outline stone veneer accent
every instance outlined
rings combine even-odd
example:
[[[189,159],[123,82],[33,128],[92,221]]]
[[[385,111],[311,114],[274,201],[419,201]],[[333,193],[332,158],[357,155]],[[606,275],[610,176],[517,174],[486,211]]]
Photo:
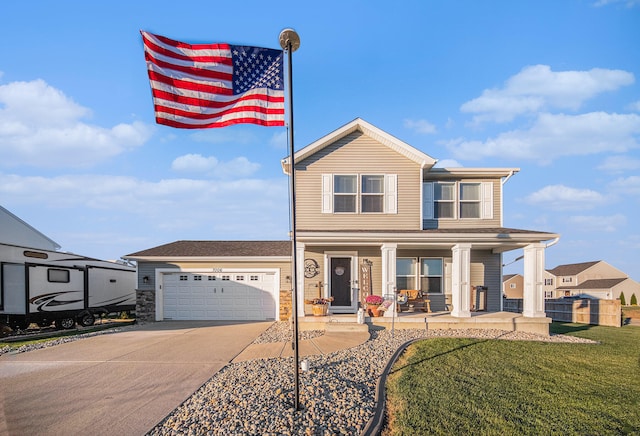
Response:
[[[280,290],[280,298],[279,321],[288,321],[292,314],[292,292],[289,290]]]
[[[155,299],[155,290],[148,290],[136,289],[136,319],[141,322],[155,322],[155,314],[156,310]]]

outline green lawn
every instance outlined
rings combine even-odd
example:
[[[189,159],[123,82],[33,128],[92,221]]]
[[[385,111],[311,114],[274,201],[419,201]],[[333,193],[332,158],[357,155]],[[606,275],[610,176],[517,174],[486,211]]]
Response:
[[[388,425],[384,435],[421,435],[440,434],[509,435],[532,434],[583,435],[640,434],[640,327],[630,326],[619,328],[553,323],[551,331],[597,340],[599,344],[583,344],[443,338],[424,340],[411,345],[393,368],[387,382],[387,401]]]

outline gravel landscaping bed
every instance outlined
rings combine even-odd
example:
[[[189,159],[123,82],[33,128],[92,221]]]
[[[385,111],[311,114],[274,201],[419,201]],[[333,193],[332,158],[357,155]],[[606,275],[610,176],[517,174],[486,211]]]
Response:
[[[148,434],[152,435],[326,435],[355,435],[360,434],[374,413],[376,383],[390,358],[401,345],[412,339],[442,337],[468,337],[484,339],[529,340],[553,342],[593,342],[584,339],[560,335],[546,337],[525,333],[494,330],[415,330],[374,330],[370,340],[359,346],[330,354],[308,357],[310,371],[300,374],[300,403],[302,410],[295,411],[293,405],[294,391],[293,358],[260,359],[227,365]],[[288,341],[291,337],[288,323],[276,323],[258,339],[259,343]]]

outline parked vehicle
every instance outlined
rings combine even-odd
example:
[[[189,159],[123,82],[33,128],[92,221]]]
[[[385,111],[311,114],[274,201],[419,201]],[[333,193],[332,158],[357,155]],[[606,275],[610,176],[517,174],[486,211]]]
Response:
[[[94,259],[70,253],[43,250],[4,244],[0,244],[0,322],[8,325],[14,329],[26,329],[32,322],[44,327],[55,323],[57,328],[69,329],[75,327],[76,323],[85,326],[92,326],[97,315],[115,312],[131,311],[135,310],[135,300],[136,275],[135,268],[129,265]]]

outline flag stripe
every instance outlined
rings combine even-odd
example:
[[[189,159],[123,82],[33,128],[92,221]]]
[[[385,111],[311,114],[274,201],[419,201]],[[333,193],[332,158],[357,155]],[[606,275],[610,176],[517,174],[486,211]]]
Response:
[[[281,51],[251,47],[238,47],[227,44],[189,44],[141,31],[156,116],[156,123],[179,128],[198,128],[221,127],[239,123],[249,123],[267,126],[283,126],[285,113]],[[237,76],[233,66],[238,68]]]

